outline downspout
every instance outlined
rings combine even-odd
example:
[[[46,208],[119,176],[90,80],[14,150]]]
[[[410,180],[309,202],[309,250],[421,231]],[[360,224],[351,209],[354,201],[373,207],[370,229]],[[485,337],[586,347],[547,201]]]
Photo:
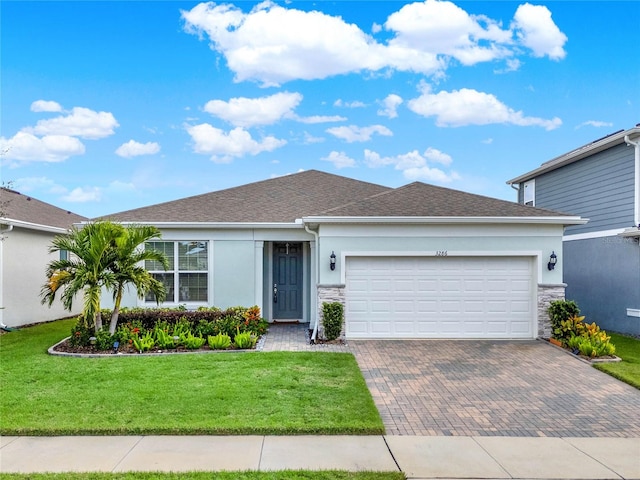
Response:
[[[320,255],[319,240],[319,236],[318,232],[310,229],[306,223],[304,226],[306,232],[311,234],[315,237],[316,247],[316,297],[317,299],[317,288],[319,284],[320,278]],[[318,314],[318,309],[316,304],[315,322],[311,337],[310,343],[313,344],[315,343],[317,335],[319,323]]]
[[[640,226],[640,142],[630,140],[629,135],[625,135],[624,139],[628,146],[634,146],[635,152],[635,195],[634,218],[634,226]]]
[[[7,331],[11,331],[16,330],[4,324],[3,320],[2,309],[4,309],[3,304],[3,282],[4,276],[3,267],[4,263],[3,256],[3,242],[4,238],[3,235],[12,231],[13,229],[13,224],[8,224],[6,230],[0,230],[0,329]]]

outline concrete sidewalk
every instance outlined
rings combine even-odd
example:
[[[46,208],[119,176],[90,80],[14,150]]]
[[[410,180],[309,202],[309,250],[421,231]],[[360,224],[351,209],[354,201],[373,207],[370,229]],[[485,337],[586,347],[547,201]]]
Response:
[[[640,479],[640,438],[476,437],[364,436],[125,436],[15,437],[0,437],[0,472],[52,472],[91,471],[114,472],[137,471],[233,471],[256,470],[267,471],[297,469],[321,470],[334,469],[353,471],[403,471],[409,479],[450,478],[525,479]]]

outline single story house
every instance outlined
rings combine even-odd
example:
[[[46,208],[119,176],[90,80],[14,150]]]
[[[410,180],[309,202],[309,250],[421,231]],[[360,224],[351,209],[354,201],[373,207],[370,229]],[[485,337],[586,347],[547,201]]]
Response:
[[[568,226],[563,237],[564,280],[567,284],[566,297],[576,301],[589,322],[596,322],[602,329],[640,336],[640,124],[629,129],[617,131],[543,163],[537,168],[508,181],[518,192],[518,202],[542,208],[572,212],[589,219],[588,224]]]
[[[562,240],[565,226],[586,223],[580,217],[416,182],[396,189],[313,170],[127,211],[104,217],[117,222],[156,225],[163,236],[147,246],[166,252],[171,266],[167,273],[151,263],[146,267],[168,287],[166,305],[206,306],[258,305],[269,322],[306,322],[316,334],[322,335],[321,310],[323,302],[338,301],[345,305],[345,338],[459,338],[526,339],[550,336],[546,307],[551,299],[564,298]],[[122,305],[154,305],[152,297],[140,300],[130,291]]]
[[[50,308],[40,303],[40,290],[46,280],[45,271],[48,263],[62,253],[50,254],[48,250],[53,238],[57,235],[66,233],[73,224],[85,221],[85,217],[70,212],[7,188],[0,188],[0,327],[6,326],[13,327],[52,320],[80,313],[81,309],[81,301],[72,313],[64,309],[61,302],[55,302]]]

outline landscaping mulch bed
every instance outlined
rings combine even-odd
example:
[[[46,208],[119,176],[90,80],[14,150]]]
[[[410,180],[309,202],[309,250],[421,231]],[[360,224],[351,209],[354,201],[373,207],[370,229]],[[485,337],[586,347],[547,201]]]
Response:
[[[126,354],[141,354],[131,345],[119,346],[117,352],[112,349],[104,350],[100,350],[93,346],[75,346],[70,344],[67,338],[50,348],[50,352],[55,353],[82,355],[103,355]],[[160,349],[156,347],[144,352],[143,354],[166,354],[189,353],[224,352],[233,351],[240,352],[247,351],[251,351],[256,349],[239,349],[232,346],[228,349],[224,350],[216,350],[212,349],[206,344],[198,349],[188,349],[182,346],[172,349]]]

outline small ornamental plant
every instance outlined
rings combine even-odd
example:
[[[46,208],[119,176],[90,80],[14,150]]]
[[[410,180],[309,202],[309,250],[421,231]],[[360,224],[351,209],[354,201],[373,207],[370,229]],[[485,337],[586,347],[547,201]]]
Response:
[[[553,338],[559,340],[563,346],[571,350],[575,353],[586,357],[593,358],[605,356],[613,356],[615,352],[615,346],[610,343],[610,337],[594,322],[590,324],[584,322],[585,316],[579,315],[580,311],[577,305],[574,301],[562,300],[552,301],[548,309],[549,316],[551,320],[552,326]]]

